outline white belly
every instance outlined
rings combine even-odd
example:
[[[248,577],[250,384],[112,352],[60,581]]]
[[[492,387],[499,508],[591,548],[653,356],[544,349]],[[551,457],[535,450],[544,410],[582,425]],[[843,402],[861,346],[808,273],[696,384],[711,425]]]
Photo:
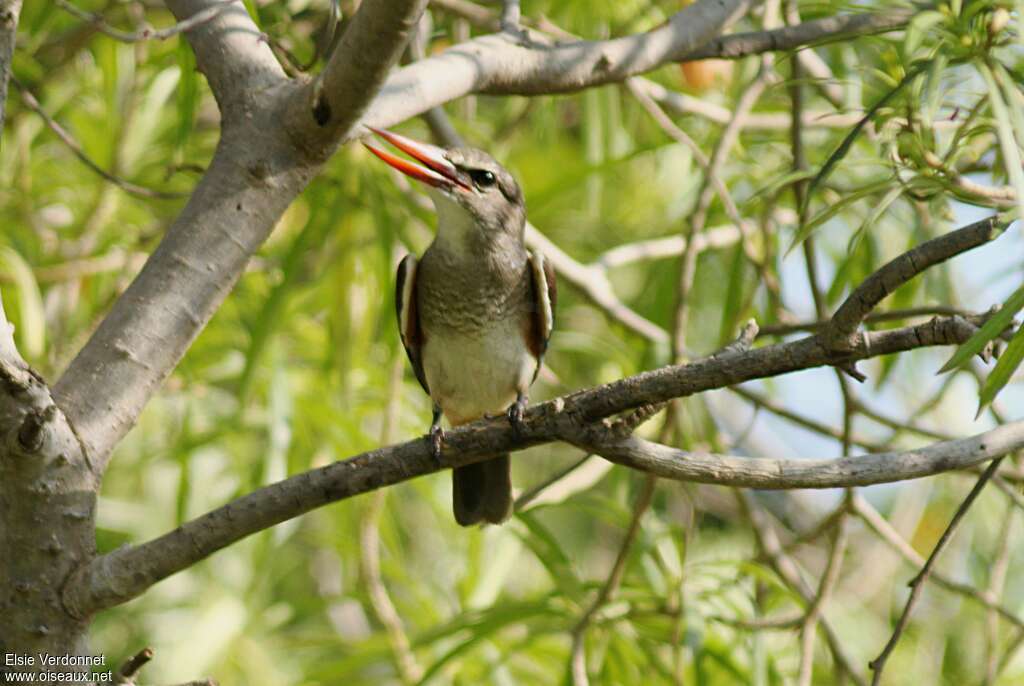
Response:
[[[526,347],[522,333],[512,321],[497,322],[484,334],[474,336],[448,331],[427,331],[423,352],[423,366],[432,399],[439,404],[448,420],[454,425],[478,419],[485,414],[494,415],[502,413],[516,400],[517,392],[527,390],[535,373],[537,361]]]

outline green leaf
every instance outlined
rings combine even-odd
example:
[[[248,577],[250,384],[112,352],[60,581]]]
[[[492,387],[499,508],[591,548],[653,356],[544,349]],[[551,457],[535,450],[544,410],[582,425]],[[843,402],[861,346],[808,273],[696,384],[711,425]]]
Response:
[[[1018,145],[1015,137],[1010,113],[1003,98],[1001,90],[992,71],[987,63],[980,61],[977,65],[978,70],[986,84],[989,94],[989,103],[997,124],[997,136],[1002,154],[1005,169],[1017,196],[1018,209],[1024,214],[1024,170]],[[1018,115],[1019,120],[1024,121],[1024,115]],[[1019,103],[1014,105],[1019,108]]]
[[[904,191],[904,187],[900,185],[896,185],[884,196],[878,204],[873,207],[858,230],[851,239],[848,247],[848,251],[852,251],[856,249],[862,235],[871,229],[894,202],[901,197]]]
[[[870,107],[865,115],[858,122],[829,157],[818,173],[810,182],[804,203],[806,209],[814,192],[828,177],[837,165],[848,153],[860,132],[879,110],[884,107],[904,88],[924,72],[930,65],[930,60],[919,64],[908,72],[901,81]]]
[[[43,303],[37,282],[31,268],[20,255],[9,247],[0,247],[0,282],[7,280],[13,282],[17,295],[16,303],[17,321],[16,335],[21,354],[31,358],[40,356],[43,352],[45,344],[45,324]]]
[[[721,318],[719,338],[719,343],[723,345],[735,336],[738,322],[745,308],[745,301],[746,291],[744,278],[746,263],[745,256],[742,245],[738,243],[733,249],[732,258],[730,262],[728,283]]]
[[[851,205],[863,199],[885,191],[891,193],[891,187],[896,181],[890,177],[881,181],[871,184],[846,195],[837,202],[831,204],[822,211],[804,223],[796,234],[787,250],[787,254],[804,241],[815,229],[846,209]]]
[[[784,174],[774,179],[767,185],[759,189],[749,198],[742,203],[741,210],[748,211],[753,206],[755,202],[766,197],[770,198],[774,197],[781,188],[786,187],[796,182],[814,177],[815,172],[812,170],[798,170]]]
[[[948,63],[948,57],[942,53],[938,53],[928,71],[927,81],[924,90],[924,106],[921,111],[922,115],[922,129],[926,131],[932,130],[934,120],[942,104],[945,91],[942,87],[942,78],[946,71]]]
[[[939,370],[940,374],[959,367],[983,349],[987,343],[1001,333],[1012,321],[1017,312],[1024,308],[1024,285],[1012,294],[999,311],[994,314],[966,343],[962,345],[945,365]]]
[[[1009,381],[1024,359],[1024,327],[1022,327],[1014,335],[1009,344],[1000,357],[995,367],[984,382],[980,395],[979,412],[993,401],[996,396]]]
[[[915,14],[905,31],[905,35],[903,47],[904,55],[908,58],[912,58],[913,54],[923,41],[924,36],[930,28],[943,21],[946,17],[938,11],[923,11]]]

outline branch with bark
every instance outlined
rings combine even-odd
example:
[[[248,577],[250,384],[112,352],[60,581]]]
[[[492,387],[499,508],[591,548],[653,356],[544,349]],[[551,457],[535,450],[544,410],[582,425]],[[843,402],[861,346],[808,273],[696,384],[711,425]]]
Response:
[[[154,583],[244,537],[320,506],[447,468],[464,466],[498,452],[515,451],[550,441],[565,441],[625,466],[670,479],[760,488],[833,488],[904,480],[969,467],[1024,448],[1024,421],[1013,422],[970,438],[941,442],[915,450],[817,460],[771,460],[684,451],[617,432],[612,417],[631,410],[753,380],[821,366],[847,366],[864,359],[938,345],[958,345],[969,339],[978,328],[957,316],[857,337],[846,351],[833,348],[826,333],[754,349],[729,350],[689,364],[664,367],[536,405],[527,412],[520,431],[513,431],[502,419],[484,420],[447,432],[441,465],[434,459],[427,443],[419,439],[367,452],[285,480],[256,491],[188,523],[149,543],[122,548],[91,561],[65,588],[64,603],[73,616],[84,616],[135,597]],[[988,241],[999,235],[991,218],[946,235],[977,235],[981,226]],[[956,243],[966,250],[974,244],[966,241]]]

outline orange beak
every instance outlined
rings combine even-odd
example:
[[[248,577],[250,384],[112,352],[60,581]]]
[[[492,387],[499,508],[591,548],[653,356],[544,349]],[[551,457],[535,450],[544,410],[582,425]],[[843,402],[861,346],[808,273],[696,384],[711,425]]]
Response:
[[[459,171],[444,155],[444,149],[433,145],[422,143],[401,135],[385,130],[372,127],[367,127],[375,134],[416,160],[420,164],[404,159],[384,150],[363,142],[367,149],[390,166],[410,177],[433,187],[448,188],[458,187],[464,190],[471,190],[471,186],[460,178]]]

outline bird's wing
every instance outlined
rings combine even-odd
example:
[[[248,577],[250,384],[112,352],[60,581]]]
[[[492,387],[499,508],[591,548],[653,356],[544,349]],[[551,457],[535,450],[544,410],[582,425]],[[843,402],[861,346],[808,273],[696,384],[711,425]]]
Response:
[[[417,258],[410,253],[404,257],[399,265],[397,273],[395,300],[399,332],[401,341],[413,368],[415,376],[426,393],[430,393],[423,368],[422,357],[422,332],[419,321],[417,303]]]
[[[531,269],[533,301],[530,343],[531,352],[537,357],[537,368],[534,375],[535,379],[542,365],[544,356],[553,330],[557,299],[557,289],[555,273],[551,265],[539,251],[532,251],[529,258]]]

